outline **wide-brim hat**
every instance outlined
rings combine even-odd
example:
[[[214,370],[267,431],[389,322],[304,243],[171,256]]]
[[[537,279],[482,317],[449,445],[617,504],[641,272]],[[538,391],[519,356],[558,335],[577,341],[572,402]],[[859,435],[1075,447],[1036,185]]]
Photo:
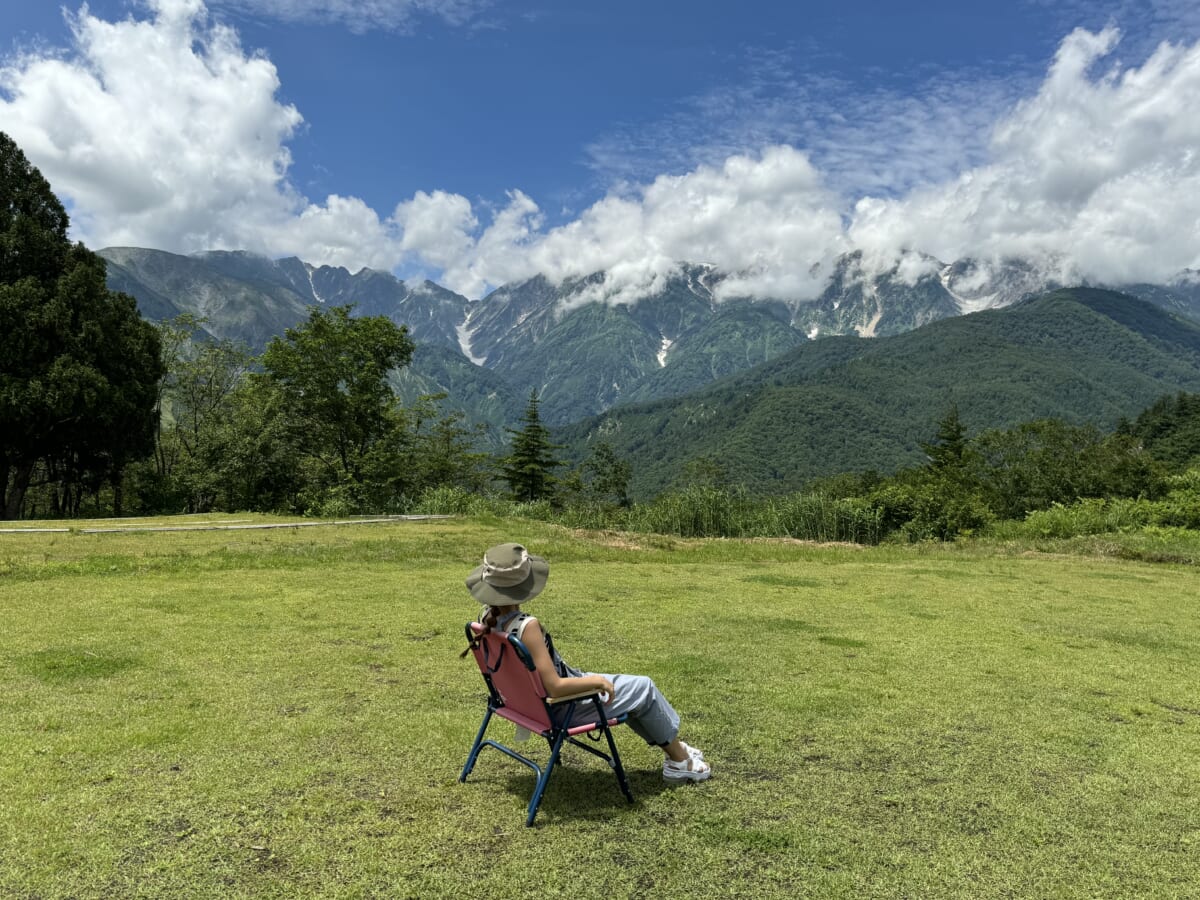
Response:
[[[485,554],[483,564],[472,571],[466,579],[466,586],[475,600],[489,606],[518,605],[534,597],[542,591],[548,581],[549,567],[545,559],[529,554],[524,546],[514,543],[507,543],[491,547]]]

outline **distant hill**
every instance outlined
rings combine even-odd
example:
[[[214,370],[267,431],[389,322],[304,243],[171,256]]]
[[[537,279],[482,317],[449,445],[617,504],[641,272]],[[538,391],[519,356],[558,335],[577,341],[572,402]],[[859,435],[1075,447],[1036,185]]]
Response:
[[[845,471],[874,469],[885,472],[922,461],[919,443],[932,437],[936,421],[954,404],[971,432],[1043,417],[1113,427],[1121,417],[1133,416],[1163,394],[1200,389],[1200,325],[1125,294],[1078,287],[1023,301],[1006,308],[940,320],[906,333],[884,338],[834,337],[803,344],[770,361],[681,398],[620,407],[560,430],[557,435],[580,457],[592,443],[604,440],[633,465],[635,495],[645,497],[681,481],[688,461],[708,457],[754,491],[773,492],[799,489],[815,478]]]

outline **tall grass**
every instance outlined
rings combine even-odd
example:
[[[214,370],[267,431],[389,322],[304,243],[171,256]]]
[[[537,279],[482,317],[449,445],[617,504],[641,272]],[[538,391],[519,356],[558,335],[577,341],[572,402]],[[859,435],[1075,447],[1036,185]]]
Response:
[[[979,496],[952,491],[948,483],[927,496],[902,485],[894,489],[876,490],[866,496],[844,496],[827,490],[763,497],[750,495],[740,490],[698,485],[660,495],[651,501],[624,507],[576,496],[564,505],[544,501],[519,503],[492,495],[473,493],[452,486],[428,490],[409,510],[416,513],[523,518],[591,530],[617,530],[698,538],[789,538],[819,542],[846,542],[873,545],[889,538],[911,541],[946,539],[981,533],[1003,540],[1060,539],[1122,533],[1153,527],[1200,530],[1200,468],[1166,478],[1167,493],[1159,498],[1089,498],[1029,512],[1022,521],[990,521],[992,514]],[[960,527],[967,519],[985,524],[971,531]]]
[[[696,486],[662,495],[651,502],[626,507],[590,502],[578,502],[559,508],[545,501],[521,503],[445,487],[426,492],[411,510],[416,513],[530,518],[577,528],[666,534],[692,538],[723,537],[729,538],[782,537],[823,542],[879,543],[884,533],[880,511],[863,498],[838,498],[816,493],[761,498],[714,487]]]

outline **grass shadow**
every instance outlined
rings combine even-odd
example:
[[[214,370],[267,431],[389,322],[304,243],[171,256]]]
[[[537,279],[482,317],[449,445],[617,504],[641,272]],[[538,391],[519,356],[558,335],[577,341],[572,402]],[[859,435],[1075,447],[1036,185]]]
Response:
[[[141,665],[141,659],[135,656],[115,655],[78,647],[49,648],[19,657],[15,660],[19,669],[47,684],[63,684],[85,679],[107,678]]]

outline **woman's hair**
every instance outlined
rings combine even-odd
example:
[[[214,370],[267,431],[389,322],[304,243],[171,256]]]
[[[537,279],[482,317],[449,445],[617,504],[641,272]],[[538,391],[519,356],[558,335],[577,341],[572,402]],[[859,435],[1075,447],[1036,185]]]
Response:
[[[493,606],[487,606],[486,611],[479,621],[482,626],[482,631],[478,632],[475,639],[470,641],[467,647],[460,654],[460,658],[465,657],[476,645],[478,639],[492,632],[497,624],[498,618],[497,608]]]

